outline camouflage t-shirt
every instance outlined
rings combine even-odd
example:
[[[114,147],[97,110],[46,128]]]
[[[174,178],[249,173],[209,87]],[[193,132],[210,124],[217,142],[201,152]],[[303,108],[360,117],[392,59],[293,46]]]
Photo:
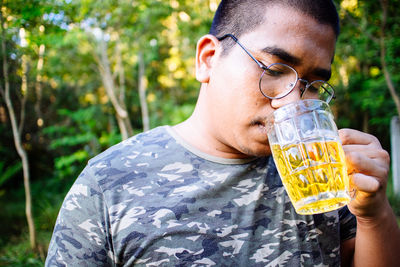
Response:
[[[46,266],[257,266],[340,266],[340,241],[354,237],[356,226],[355,217],[346,209],[312,216],[296,214],[283,187],[271,157],[257,158],[244,160],[219,158],[204,154],[181,140],[168,125],[133,137],[116,145],[92,159],[77,180],[66,197],[59,214],[49,248]]]

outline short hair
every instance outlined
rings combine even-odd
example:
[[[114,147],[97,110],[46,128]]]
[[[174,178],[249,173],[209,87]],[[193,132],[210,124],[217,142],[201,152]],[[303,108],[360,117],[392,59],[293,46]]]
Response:
[[[275,4],[291,7],[298,10],[314,19],[318,22],[332,27],[337,38],[340,32],[339,17],[335,6],[332,0],[222,0],[219,5],[214,17],[209,33],[217,37],[221,37],[226,34],[233,34],[238,38],[242,35],[253,30],[264,22],[264,16],[266,8]],[[230,38],[225,42],[223,42],[223,49],[225,53],[229,49],[235,44]]]

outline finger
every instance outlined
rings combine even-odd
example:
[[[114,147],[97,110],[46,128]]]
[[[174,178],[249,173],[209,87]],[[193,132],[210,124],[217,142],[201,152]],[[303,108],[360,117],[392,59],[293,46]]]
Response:
[[[346,159],[349,173],[362,173],[368,175],[382,178],[386,178],[388,174],[388,164],[384,164],[380,159],[372,159],[361,153],[351,151],[346,154]]]
[[[389,161],[390,163],[390,156],[388,152],[386,150],[374,148],[369,146],[361,145],[343,145],[343,149],[345,153],[355,152],[363,154],[368,157],[372,159],[381,159],[384,164],[388,164]]]
[[[370,193],[374,193],[378,191],[381,186],[380,182],[376,179],[373,177],[360,173],[355,173],[357,174],[350,175],[351,182],[353,187],[354,187],[359,191],[367,192]]]
[[[376,147],[381,148],[380,142],[379,141],[375,136],[365,133],[352,129],[340,129],[339,132],[339,136],[341,140],[343,145],[352,144],[366,145],[370,145]]]

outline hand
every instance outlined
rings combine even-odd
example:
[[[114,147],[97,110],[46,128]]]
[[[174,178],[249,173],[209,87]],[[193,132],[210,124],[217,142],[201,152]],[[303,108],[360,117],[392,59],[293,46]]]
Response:
[[[387,200],[386,193],[387,178],[390,166],[390,157],[387,151],[383,150],[380,143],[376,137],[356,130],[348,129],[340,129],[339,136],[342,141],[344,151],[346,156],[346,160],[350,181],[350,191],[354,192],[355,196],[348,206],[350,211],[359,219],[371,219],[379,217],[380,213],[390,207]]]

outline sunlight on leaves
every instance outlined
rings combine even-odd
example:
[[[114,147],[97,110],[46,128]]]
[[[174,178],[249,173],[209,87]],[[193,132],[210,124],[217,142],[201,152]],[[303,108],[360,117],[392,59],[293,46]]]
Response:
[[[213,12],[215,12],[217,9],[219,1],[215,0],[210,0],[209,5],[210,10]]]
[[[87,103],[94,104],[96,100],[96,98],[94,94],[92,93],[87,93],[86,95],[85,93],[83,100]]]
[[[179,6],[179,2],[175,0],[171,0],[170,3],[171,7],[175,9],[177,9]]]
[[[187,77],[186,72],[186,70],[182,68],[177,69],[174,73],[173,71],[173,77],[176,79],[183,79],[186,75]]]
[[[179,13],[179,17],[182,21],[187,22],[189,22],[191,18],[190,17],[186,12],[182,11],[180,12]]]
[[[150,103],[154,102],[156,99],[156,95],[153,93],[149,93],[147,96],[147,102]]]
[[[343,9],[352,14],[358,17],[362,14],[361,13],[358,7],[358,0],[343,0],[340,5],[342,9]],[[341,13],[344,13],[342,10],[341,11]],[[344,17],[344,14],[341,14],[341,16],[343,15]]]
[[[175,86],[175,80],[165,75],[161,75],[158,77],[158,81],[162,86],[167,88]]]
[[[166,60],[166,65],[167,63],[168,68],[171,72],[175,71],[178,67],[180,63],[180,59],[177,57],[171,57]]]
[[[378,67],[374,66],[370,68],[369,71],[369,72],[372,77],[376,77],[380,75],[381,73],[380,69]]]

